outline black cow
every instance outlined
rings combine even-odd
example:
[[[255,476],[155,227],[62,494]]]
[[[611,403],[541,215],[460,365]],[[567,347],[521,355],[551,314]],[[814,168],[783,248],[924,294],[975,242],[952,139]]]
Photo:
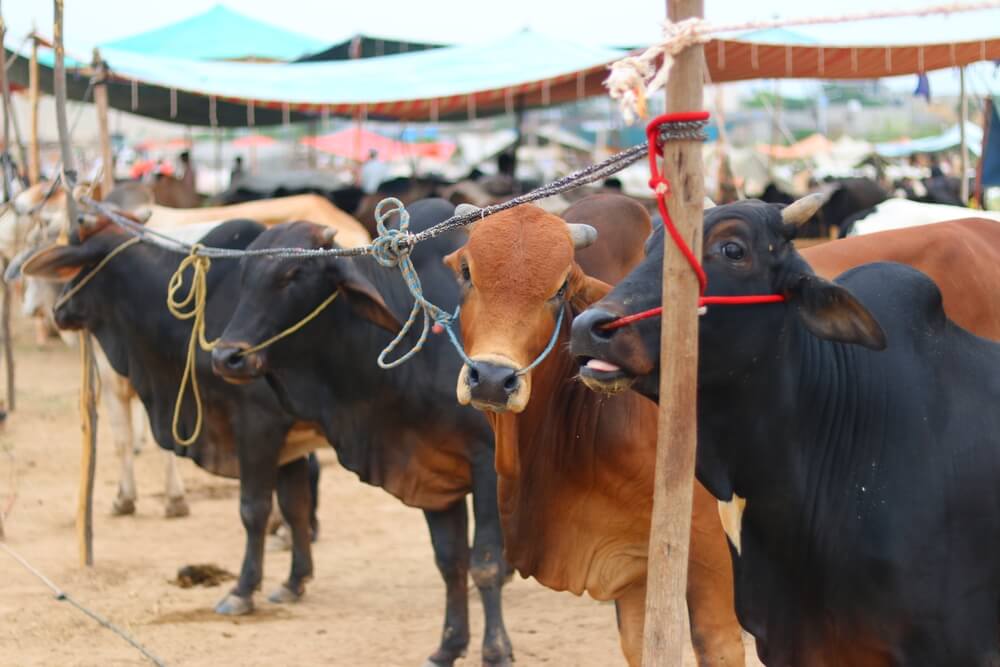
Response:
[[[374,360],[406,318],[413,301],[397,270],[380,267],[370,257],[302,260],[244,258],[239,305],[212,356],[218,373],[237,382],[264,376],[281,395],[285,406],[297,418],[320,424],[337,449],[341,463],[367,483],[383,487],[406,504],[425,510],[437,565],[447,586],[445,626],[440,646],[430,659],[435,665],[451,665],[465,650],[469,642],[467,580],[470,571],[482,597],[486,620],[483,654],[486,665],[508,665],[513,655],[501,614],[501,588],[505,574],[497,499],[493,434],[480,412],[454,403],[455,381],[462,363],[444,335],[432,336],[422,351],[403,366],[389,371],[379,369]],[[429,300],[446,309],[456,307],[460,289],[441,259],[463,243],[452,233],[418,245],[412,256]],[[258,237],[250,247],[332,247],[332,238],[316,225],[302,222],[277,225]],[[419,231],[452,215],[455,207],[440,198],[411,204],[411,231]],[[299,332],[255,353],[243,353],[252,345],[269,338],[300,320],[338,289],[340,296]],[[476,525],[470,560],[465,496],[471,491]],[[412,346],[416,335],[409,335],[402,346]]]
[[[262,381],[236,387],[212,375],[210,355],[199,351],[196,369],[205,410],[204,426],[199,438],[189,447],[178,446],[173,439],[171,424],[191,328],[190,322],[177,321],[165,307],[166,283],[179,264],[181,256],[144,243],[133,246],[111,259],[85,286],[55,310],[56,324],[62,328],[91,330],[115,371],[128,378],[145,406],[154,438],[161,447],[190,458],[209,473],[240,479],[240,514],[247,536],[243,564],[237,584],[215,609],[222,614],[247,614],[253,609],[253,593],[261,583],[266,529],[276,489],[280,508],[292,532],[292,562],[289,578],[270,600],[277,602],[294,601],[304,592],[304,582],[312,576],[310,474],[303,450],[294,451],[300,425],[282,411],[275,393]],[[100,223],[96,229],[76,228],[69,246],[53,246],[36,254],[23,266],[25,274],[69,281],[66,289],[73,289],[111,251],[130,238],[116,227]],[[238,291],[238,264],[233,261],[217,261],[208,275],[207,335],[216,337],[232,311]],[[222,224],[201,239],[205,245],[242,249],[264,229],[259,224],[245,219]],[[190,392],[186,398],[180,421],[182,438],[193,431],[195,416]],[[315,434],[303,438],[315,446],[324,440]],[[297,432],[287,447],[286,440],[294,426]]]
[[[819,185],[826,196],[825,202],[812,218],[799,225],[799,235],[803,237],[828,237],[833,226],[842,227],[859,212],[869,209],[889,198],[889,193],[872,179],[860,177],[832,179]],[[795,199],[772,183],[765,188],[760,200],[771,203],[791,204]]]
[[[876,263],[852,269],[832,283],[816,275],[790,242],[795,228],[784,222],[778,207],[756,202],[744,202],[706,212],[704,262],[711,294],[784,294],[786,303],[737,307],[711,306],[701,320],[699,337],[697,477],[718,498],[733,551],[737,612],[743,626],[757,638],[759,656],[767,665],[996,665],[1000,659],[1000,565],[994,555],[1000,543],[1000,414],[995,408],[1000,395],[1000,346],[965,331],[946,318],[939,289],[926,275],[902,264]],[[614,335],[600,328],[614,317],[597,306],[574,321],[572,349],[586,364],[581,372],[599,386],[612,379],[609,364],[594,363]],[[620,300],[636,293],[626,278],[606,299]],[[647,261],[661,261],[654,249]]]

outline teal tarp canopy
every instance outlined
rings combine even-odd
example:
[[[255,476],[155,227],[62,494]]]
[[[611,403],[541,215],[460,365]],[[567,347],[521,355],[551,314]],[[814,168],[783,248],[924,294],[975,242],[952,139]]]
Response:
[[[442,120],[480,117],[509,112],[518,108],[544,106],[604,93],[607,65],[625,55],[621,50],[580,45],[526,30],[492,42],[433,49],[415,53],[345,61],[285,63],[206,62],[180,58],[144,55],[106,47],[100,53],[110,67],[109,100],[112,107],[159,119],[194,125],[248,126],[300,120],[324,114],[410,120]],[[70,98],[80,99],[86,89],[86,74],[69,72]],[[9,76],[14,83],[27,84],[27,67],[19,57]],[[43,89],[51,91],[51,69],[44,70],[41,77]],[[52,59],[39,59],[46,67]]]
[[[961,141],[960,126],[956,124],[941,134],[908,141],[875,144],[875,152],[881,156],[890,158],[905,157],[915,154],[924,153],[935,153],[959,148]],[[982,128],[970,122],[966,122],[966,145],[971,153],[978,156],[981,150],[983,134]]]
[[[255,60],[290,61],[326,48],[327,43],[265,23],[236,12],[222,5],[216,5],[205,12],[163,27],[99,45],[103,53],[105,49],[151,56],[160,56],[193,60]]]

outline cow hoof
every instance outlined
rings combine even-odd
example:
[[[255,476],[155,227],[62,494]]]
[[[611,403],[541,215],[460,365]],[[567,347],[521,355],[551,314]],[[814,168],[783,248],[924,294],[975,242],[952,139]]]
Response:
[[[190,510],[188,505],[183,497],[177,497],[168,499],[165,508],[165,518],[178,518],[190,516]]]
[[[425,661],[422,667],[453,667],[456,660],[465,656],[465,650],[453,649],[439,649]]]
[[[482,667],[513,667],[513,659],[509,655],[501,658],[493,659],[484,658],[482,662]]]
[[[221,601],[215,606],[215,613],[222,615],[235,616],[246,615],[252,613],[254,608],[252,598],[244,598],[232,593],[230,593]]]
[[[131,499],[117,498],[113,501],[112,510],[112,516],[123,516],[135,514],[136,508],[135,501]]]
[[[285,585],[281,585],[276,591],[269,596],[268,600],[273,603],[280,604],[294,603],[299,601],[302,597],[302,593],[296,593]]]

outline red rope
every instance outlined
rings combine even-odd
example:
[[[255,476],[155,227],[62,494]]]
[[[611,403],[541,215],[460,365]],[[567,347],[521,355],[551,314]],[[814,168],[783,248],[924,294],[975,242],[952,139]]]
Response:
[[[650,187],[654,192],[664,227],[676,246],[696,275],[699,285],[699,307],[710,305],[741,305],[784,302],[785,298],[779,294],[739,296],[703,296],[707,286],[707,277],[699,260],[677,229],[670,216],[666,201],[671,192],[670,183],[661,173],[658,159],[663,153],[663,147],[658,142],[660,126],[667,123],[706,121],[710,113],[703,111],[664,114],[656,117],[647,125],[646,132],[649,148]],[[600,327],[605,330],[617,329],[641,320],[662,315],[662,307],[658,307],[619,318]]]

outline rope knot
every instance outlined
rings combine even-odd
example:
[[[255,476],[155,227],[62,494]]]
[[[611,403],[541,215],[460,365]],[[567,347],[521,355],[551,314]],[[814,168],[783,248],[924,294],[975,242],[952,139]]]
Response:
[[[400,266],[409,256],[414,245],[414,235],[408,231],[410,217],[402,202],[396,198],[386,198],[379,202],[375,210],[375,216],[378,235],[372,242],[370,253],[381,266],[392,267]],[[386,223],[393,214],[399,214],[399,228],[388,228]]]

